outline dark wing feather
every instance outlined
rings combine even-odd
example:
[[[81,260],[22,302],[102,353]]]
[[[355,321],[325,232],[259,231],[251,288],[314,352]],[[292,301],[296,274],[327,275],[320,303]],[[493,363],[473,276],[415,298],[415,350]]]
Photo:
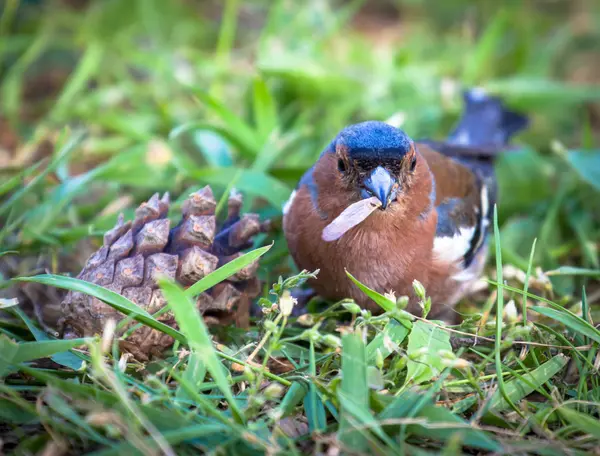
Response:
[[[435,205],[438,215],[436,230],[436,242],[433,249],[446,249],[435,253],[443,257],[454,259],[457,255],[465,267],[469,266],[477,252],[481,249],[488,233],[487,226],[490,205],[488,183],[484,173],[476,168],[471,168],[469,164],[435,150],[425,143],[417,143],[419,152],[427,162],[434,178],[436,197]]]

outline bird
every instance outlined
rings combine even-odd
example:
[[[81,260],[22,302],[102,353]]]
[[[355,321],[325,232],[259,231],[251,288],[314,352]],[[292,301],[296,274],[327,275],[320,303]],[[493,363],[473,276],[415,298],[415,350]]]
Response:
[[[322,299],[333,301],[352,299],[362,308],[379,315],[383,310],[351,281],[347,273],[376,292],[408,297],[407,312],[417,315],[423,300],[415,290],[415,280],[423,285],[432,304],[428,318],[456,321],[455,307],[481,276],[488,256],[490,234],[498,190],[495,172],[495,161],[500,154],[511,150],[510,139],[529,126],[529,117],[523,113],[508,109],[502,99],[476,87],[462,90],[463,114],[449,135],[443,140],[426,139],[414,140],[404,131],[386,122],[371,120],[349,125],[340,131],[301,178],[283,208],[283,231],[292,259],[299,269],[319,272],[308,284]]]

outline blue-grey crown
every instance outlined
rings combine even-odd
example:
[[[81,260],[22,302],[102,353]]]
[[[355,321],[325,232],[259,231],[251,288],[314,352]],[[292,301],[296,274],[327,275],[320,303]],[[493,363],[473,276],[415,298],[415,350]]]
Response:
[[[348,126],[339,133],[332,145],[342,145],[347,148],[347,152],[350,158],[356,160],[366,159],[373,160],[381,160],[385,161],[402,159],[406,153],[410,151],[412,141],[405,132],[386,123],[378,121],[367,121]]]

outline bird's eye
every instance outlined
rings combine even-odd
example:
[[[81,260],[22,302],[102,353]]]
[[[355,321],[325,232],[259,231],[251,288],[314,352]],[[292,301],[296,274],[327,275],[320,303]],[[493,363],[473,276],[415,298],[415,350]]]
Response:
[[[346,165],[344,161],[340,158],[339,160],[338,158],[338,170],[341,172],[345,172],[346,170]]]
[[[417,159],[415,155],[412,159],[410,167],[410,171],[413,172],[415,170],[416,166]]]

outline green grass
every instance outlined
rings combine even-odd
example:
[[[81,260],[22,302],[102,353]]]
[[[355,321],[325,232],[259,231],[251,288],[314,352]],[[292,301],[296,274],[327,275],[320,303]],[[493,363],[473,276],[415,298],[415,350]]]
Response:
[[[598,122],[599,81],[574,81],[583,73],[593,73],[600,50],[600,9],[589,1],[584,19],[576,19],[569,2],[434,2],[427,0],[388,3],[401,11],[396,22],[388,11],[379,14],[375,31],[358,27],[367,17],[361,1],[335,2],[104,0],[77,12],[60,2],[5,1],[0,22],[0,120],[6,120],[20,145],[13,154],[0,136],[0,452],[19,454],[60,451],[70,454],[198,454],[313,454],[338,448],[345,454],[588,454],[600,445],[599,329],[600,153]],[[424,315],[407,315],[402,297],[394,300],[358,284],[384,311],[375,317],[347,300],[299,319],[273,308],[309,277],[293,267],[280,227],[281,207],[302,174],[344,124],[367,119],[404,119],[402,126],[414,138],[443,138],[462,112],[460,89],[477,85],[485,87],[532,117],[531,129],[518,137],[516,151],[502,155],[497,164],[500,195],[484,289],[461,303],[464,323],[451,327],[425,318],[431,302],[423,298]],[[130,219],[136,206],[158,190],[172,193],[175,213],[188,193],[207,184],[213,187],[220,212],[232,187],[246,195],[244,207],[274,221],[275,231],[259,238],[250,252],[183,291],[176,283],[160,282],[180,328],[173,329],[122,296],[73,278],[81,269],[90,243],[96,249],[121,210]],[[177,342],[162,358],[144,364],[123,358],[110,330],[103,337],[60,341],[12,300],[19,288],[43,285],[40,306],[50,305],[57,290],[72,289],[95,296],[138,322],[171,335]],[[246,330],[210,332],[189,298],[217,284],[259,256],[265,289],[258,303],[268,310]],[[50,91],[50,70],[66,75],[62,83]],[[385,42],[382,28],[390,23],[397,36]],[[274,370],[277,363],[289,366],[285,373]]]

